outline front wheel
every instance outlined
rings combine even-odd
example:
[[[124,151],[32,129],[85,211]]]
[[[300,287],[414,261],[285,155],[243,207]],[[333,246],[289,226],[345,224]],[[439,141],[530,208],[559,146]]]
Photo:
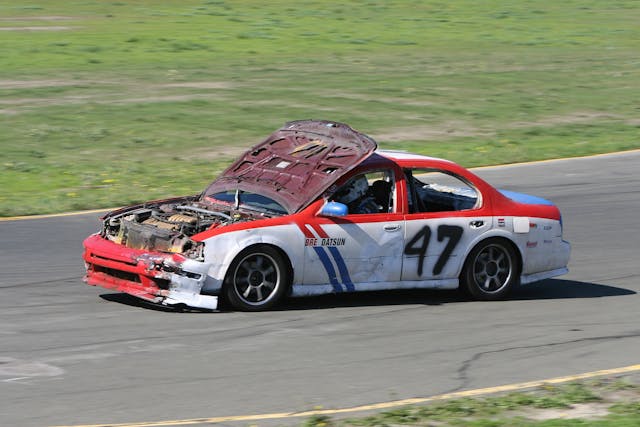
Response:
[[[235,309],[246,311],[259,311],[269,309],[275,305],[284,297],[289,285],[290,275],[283,257],[279,251],[269,246],[259,246],[254,248],[250,248],[240,253],[233,262],[230,267],[225,280],[224,293],[227,300]]]
[[[504,298],[519,281],[519,271],[516,253],[510,244],[501,239],[488,239],[477,245],[471,252],[467,258],[460,278],[465,290],[474,298],[480,300],[496,300]]]

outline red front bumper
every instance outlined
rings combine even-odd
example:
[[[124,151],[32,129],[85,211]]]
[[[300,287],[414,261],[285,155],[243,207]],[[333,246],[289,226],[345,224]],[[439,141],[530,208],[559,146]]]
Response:
[[[146,251],[128,248],[105,239],[95,233],[85,240],[83,258],[86,262],[87,270],[85,278],[85,282],[90,285],[120,291],[153,302],[160,302],[168,293],[168,282],[165,272],[160,270],[164,260],[180,261],[180,256]]]

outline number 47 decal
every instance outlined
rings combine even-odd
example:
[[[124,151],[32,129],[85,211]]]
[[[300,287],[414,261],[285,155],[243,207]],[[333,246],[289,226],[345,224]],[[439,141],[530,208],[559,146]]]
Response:
[[[440,225],[437,229],[437,240],[441,242],[448,237],[448,242],[439,257],[433,269],[433,275],[437,275],[441,273],[454,249],[459,242],[463,234],[463,228],[459,226],[447,225]],[[419,255],[417,275],[422,276],[424,262],[431,235],[431,230],[429,226],[424,226],[407,244],[404,250],[405,255]],[[421,239],[421,244],[418,243]]]

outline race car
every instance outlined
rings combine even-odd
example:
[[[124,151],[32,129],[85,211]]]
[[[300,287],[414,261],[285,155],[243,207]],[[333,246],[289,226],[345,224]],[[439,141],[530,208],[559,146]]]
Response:
[[[123,292],[157,304],[217,310],[220,302],[235,310],[256,311],[272,308],[286,298],[334,293],[413,288],[461,289],[477,300],[503,299],[515,286],[566,274],[571,245],[563,239],[562,217],[556,205],[544,199],[514,192],[499,191],[468,170],[450,161],[404,152],[378,149],[375,140],[339,122],[313,120],[291,121],[246,152],[200,194],[145,203],[116,210],[104,215],[101,230],[84,241],[85,280],[87,284]]]

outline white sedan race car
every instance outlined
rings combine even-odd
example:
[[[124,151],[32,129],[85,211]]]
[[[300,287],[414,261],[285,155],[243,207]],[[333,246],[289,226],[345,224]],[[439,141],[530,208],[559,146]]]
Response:
[[[478,300],[502,299],[514,286],[565,274],[571,246],[562,238],[562,220],[558,208],[550,202],[534,196],[496,190],[473,173],[450,161],[402,152],[379,150],[374,140],[342,123],[309,120],[290,122],[244,154],[199,195],[150,202],[113,211],[104,216],[102,230],[83,241],[87,284],[124,292],[155,303],[217,310],[219,298],[234,309],[253,311],[269,309],[286,297],[375,290],[417,288],[462,289]]]

